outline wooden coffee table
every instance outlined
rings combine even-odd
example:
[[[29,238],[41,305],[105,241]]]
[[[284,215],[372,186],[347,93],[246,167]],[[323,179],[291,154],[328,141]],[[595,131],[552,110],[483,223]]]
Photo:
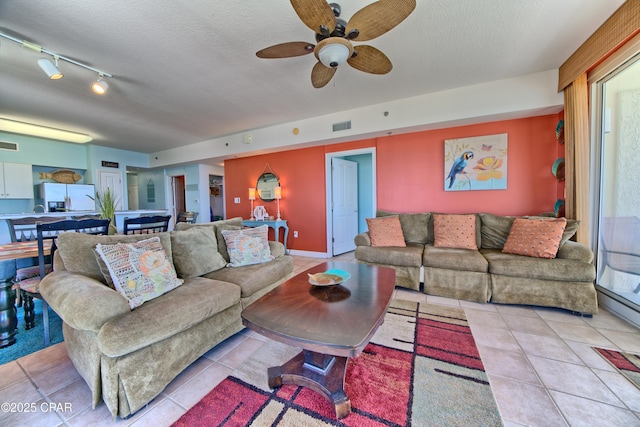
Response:
[[[391,268],[352,263],[326,262],[297,275],[262,297],[242,311],[242,317],[244,326],[270,338],[304,350],[284,365],[268,368],[269,386],[274,389],[284,384],[295,384],[307,387],[323,395],[334,405],[337,418],[342,418],[349,414],[351,409],[350,401],[344,390],[344,382],[348,358],[359,356],[381,323],[390,303],[395,285],[395,271]],[[351,277],[341,284],[332,286],[313,286],[308,281],[308,273],[324,272],[329,269],[339,269],[350,273]]]

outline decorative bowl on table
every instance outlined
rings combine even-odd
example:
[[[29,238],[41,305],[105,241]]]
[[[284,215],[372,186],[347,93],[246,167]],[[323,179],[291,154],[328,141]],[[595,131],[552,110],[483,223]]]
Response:
[[[350,273],[343,270],[335,269],[331,269],[324,272],[312,274],[308,274],[309,278],[309,283],[315,286],[331,286],[339,284],[344,282],[350,278]]]

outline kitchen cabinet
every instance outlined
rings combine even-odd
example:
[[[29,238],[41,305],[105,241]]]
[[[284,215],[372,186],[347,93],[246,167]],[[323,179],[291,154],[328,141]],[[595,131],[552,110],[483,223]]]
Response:
[[[33,199],[34,195],[32,165],[28,164],[8,163],[0,162],[0,199]]]

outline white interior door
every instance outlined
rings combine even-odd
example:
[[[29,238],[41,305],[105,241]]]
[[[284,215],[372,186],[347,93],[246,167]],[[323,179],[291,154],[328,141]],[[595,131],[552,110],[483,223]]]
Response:
[[[355,250],[354,238],[358,233],[358,163],[338,158],[332,158],[332,212],[333,234],[333,256]]]
[[[116,201],[116,210],[123,210],[123,193],[122,174],[118,172],[103,170],[99,170],[99,176],[98,191],[102,192],[109,187]]]

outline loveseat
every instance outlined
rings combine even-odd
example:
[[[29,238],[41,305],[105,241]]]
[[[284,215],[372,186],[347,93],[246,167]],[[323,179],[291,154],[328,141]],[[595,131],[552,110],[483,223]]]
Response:
[[[41,282],[41,294],[63,321],[63,333],[69,357],[92,391],[92,401],[94,408],[102,399],[114,417],[126,417],[140,409],[159,394],[182,371],[214,346],[242,329],[241,314],[242,309],[293,275],[293,259],[284,253],[284,247],[280,242],[268,241],[271,261],[236,267],[226,267],[230,260],[222,230],[241,230],[241,217],[229,220],[203,224],[179,223],[177,231],[145,235],[126,236],[122,235],[97,236],[66,232],[59,236],[54,257],[54,271]],[[155,242],[157,238],[176,271],[175,277],[183,284],[132,309],[131,302],[116,289],[109,287],[109,276],[117,268],[106,263],[97,252],[116,247],[115,243],[146,244],[150,238]]]
[[[475,238],[475,249],[448,247],[436,244],[437,240],[434,218],[446,219],[447,215],[428,212],[420,213],[395,213],[378,209],[376,218],[398,217],[401,230],[400,238],[406,246],[372,245],[370,230],[355,236],[355,256],[358,262],[375,265],[387,266],[395,269],[397,285],[434,295],[484,303],[520,304],[561,308],[589,316],[597,312],[597,297],[594,284],[595,274],[592,251],[588,247],[569,240],[577,231],[578,221],[568,220],[558,239],[556,252],[552,252],[549,258],[503,252],[516,217],[494,215],[488,213],[472,214],[475,225],[470,227]],[[540,217],[520,217],[519,224],[527,220],[551,220],[548,215]],[[456,231],[440,232],[442,238]],[[384,230],[386,237],[391,232]]]

